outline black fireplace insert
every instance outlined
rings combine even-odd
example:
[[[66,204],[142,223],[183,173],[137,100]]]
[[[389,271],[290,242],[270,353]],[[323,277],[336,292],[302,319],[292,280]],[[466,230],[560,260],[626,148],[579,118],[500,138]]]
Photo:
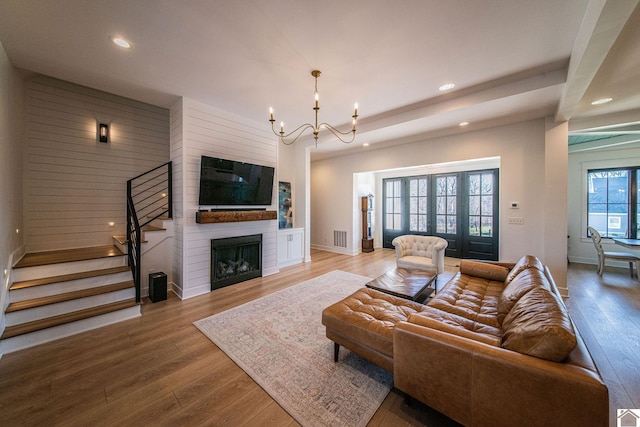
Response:
[[[211,240],[211,290],[220,288],[262,276],[262,234],[251,235]]]

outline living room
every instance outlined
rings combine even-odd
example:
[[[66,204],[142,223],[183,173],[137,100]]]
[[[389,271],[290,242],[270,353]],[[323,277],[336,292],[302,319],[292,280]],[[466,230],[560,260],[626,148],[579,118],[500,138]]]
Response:
[[[500,169],[500,260],[514,261],[527,252],[538,255],[548,264],[561,291],[570,298],[566,260],[595,265],[596,255],[586,233],[586,206],[582,176],[585,163],[590,168],[630,166],[640,155],[632,133],[608,146],[597,147],[595,143],[567,148],[568,137],[585,129],[634,123],[638,107],[634,79],[625,80],[629,94],[625,110],[588,110],[577,100],[571,106],[569,89],[580,90],[573,57],[590,48],[579,17],[564,15],[576,10],[588,17],[597,3],[578,1],[547,12],[558,24],[549,24],[549,38],[532,44],[532,51],[557,42],[556,52],[528,61],[520,59],[512,64],[530,64],[529,69],[498,69],[486,74],[493,78],[476,80],[469,76],[459,91],[442,94],[436,90],[443,77],[424,78],[424,82],[437,81],[423,94],[412,96],[416,79],[392,85],[391,75],[397,70],[399,82],[416,74],[390,67],[378,80],[366,78],[369,95],[348,88],[365,85],[352,75],[377,74],[368,57],[375,48],[358,36],[350,42],[363,48],[329,48],[309,36],[301,37],[320,57],[337,56],[329,68],[309,53],[276,78],[273,69],[263,75],[259,69],[274,54],[279,62],[286,62],[290,52],[284,41],[274,44],[282,51],[259,50],[251,68],[236,67],[242,79],[226,84],[231,88],[203,101],[197,92],[177,89],[159,96],[154,88],[142,96],[145,77],[158,71],[151,65],[127,86],[119,87],[107,76],[51,65],[46,72],[41,67],[45,60],[13,54],[18,37],[10,34],[27,10],[7,3],[0,34],[2,154],[2,214],[0,257],[4,308],[10,268],[24,252],[62,248],[93,237],[66,240],[47,232],[47,227],[67,227],[63,218],[37,216],[59,202],[35,187],[32,179],[47,180],[42,168],[44,152],[64,151],[58,143],[65,133],[60,125],[70,111],[89,118],[82,138],[95,140],[95,120],[103,116],[112,123],[114,141],[74,160],[79,163],[123,159],[125,166],[116,167],[104,188],[171,159],[176,167],[177,183],[174,244],[159,264],[147,267],[168,272],[171,289],[184,300],[208,293],[209,275],[206,248],[212,236],[226,237],[254,229],[265,235],[265,276],[281,274],[276,257],[277,224],[256,223],[246,226],[196,224],[199,157],[203,155],[215,155],[277,167],[277,180],[292,183],[294,224],[305,230],[305,263],[314,262],[321,249],[358,257],[361,249],[359,196],[374,193],[376,225],[373,236],[377,251],[382,239],[382,177],[418,167],[436,169],[444,165],[493,159]],[[288,130],[311,119],[312,66],[325,71],[318,83],[322,113],[329,123],[350,123],[352,101],[359,101],[360,113],[356,143],[343,146],[320,133],[318,148],[309,136],[288,147],[281,144],[268,128],[268,106],[273,103],[278,121],[284,119]],[[99,203],[98,221],[115,224],[98,229],[101,243],[124,228],[124,210],[113,189],[104,199],[96,189],[89,203]],[[639,12],[633,6],[624,14],[617,15],[620,38],[632,39]],[[381,26],[388,7],[381,3],[344,11],[347,17],[363,14]],[[145,51],[140,37],[126,59],[114,60],[121,52],[109,53],[104,73],[117,74],[137,51]],[[633,58],[615,49],[602,67],[592,65],[592,82],[601,83],[598,68],[611,73],[611,63],[622,67],[619,57]],[[116,106],[128,97],[126,111],[159,116],[145,123],[129,120]],[[302,33],[300,16],[293,11],[284,15],[296,34]],[[244,51],[243,42],[222,37],[217,43],[229,42],[236,52],[223,51],[230,57]],[[393,92],[404,93],[404,100],[372,109]],[[493,14],[503,5],[507,16],[518,8],[490,1],[484,7]],[[335,230],[347,231],[347,247],[332,245]],[[433,61],[417,64],[420,73],[442,66]],[[108,105],[86,106],[86,98],[99,96]],[[510,102],[516,99],[537,106],[523,110]],[[395,41],[391,35],[379,49],[391,51]],[[608,13],[613,2],[604,2],[602,17],[614,21]],[[391,18],[389,26],[400,27],[404,14]],[[196,19],[193,12],[181,10],[182,20]],[[426,121],[417,133],[399,127],[418,126],[420,121]],[[267,94],[253,91],[259,85],[273,87]],[[256,15],[237,5],[254,25]],[[421,19],[427,18],[424,6],[414,5]],[[87,61],[101,61],[100,55],[82,54]],[[524,224],[506,224],[510,217],[523,218]],[[331,9],[311,10],[329,19]],[[88,196],[86,187],[71,197],[78,199]],[[63,107],[72,92],[81,98]],[[623,67],[628,77],[638,73],[636,68]],[[594,93],[582,82],[585,100]],[[118,132],[144,136],[118,139]],[[280,9],[260,13],[272,19]],[[238,11],[221,8],[222,17]],[[96,171],[88,171],[89,182],[94,182]],[[66,159],[55,165],[59,168],[70,166]],[[479,114],[497,107],[494,116]],[[426,34],[420,40],[443,39]],[[469,64],[479,54],[467,53]],[[343,19],[341,28],[349,29],[349,20]],[[356,52],[343,66],[335,65]],[[134,148],[137,137],[146,145]],[[464,119],[471,122],[467,127],[458,126]],[[50,113],[49,120],[33,119]],[[503,37],[487,33],[487,40]],[[343,112],[342,96],[349,101]],[[56,107],[63,115],[54,120]],[[495,56],[496,65],[507,58]],[[434,15],[442,6],[432,5]],[[353,65],[356,58],[366,65]],[[334,93],[345,93],[336,101]],[[508,205],[518,202],[517,211]],[[475,101],[477,109],[466,108]],[[549,19],[543,12],[537,19]],[[219,63],[208,65],[215,70]]]

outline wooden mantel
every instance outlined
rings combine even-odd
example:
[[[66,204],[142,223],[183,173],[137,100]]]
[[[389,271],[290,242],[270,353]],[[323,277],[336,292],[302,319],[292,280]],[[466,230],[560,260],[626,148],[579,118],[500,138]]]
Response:
[[[236,222],[270,220],[277,220],[277,211],[273,210],[243,210],[241,211],[225,211],[203,212],[196,212],[196,222],[202,224]]]

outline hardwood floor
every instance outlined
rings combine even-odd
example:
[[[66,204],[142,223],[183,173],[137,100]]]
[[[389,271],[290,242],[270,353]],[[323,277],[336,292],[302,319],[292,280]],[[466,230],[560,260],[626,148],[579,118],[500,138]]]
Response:
[[[373,252],[353,257],[318,251],[312,251],[312,262],[283,269],[279,274],[256,279],[183,301],[171,293],[167,301],[143,304],[142,317],[6,355],[0,361],[0,425],[84,425],[264,425],[292,426],[297,424],[288,414],[222,352],[191,324],[197,320],[336,269],[374,278],[395,266],[394,251],[377,249]],[[596,275],[594,266],[571,264],[569,272],[570,297],[567,304],[609,387],[611,398],[612,426],[616,408],[640,408],[640,286],[625,270],[607,267],[603,279]],[[406,406],[400,393],[393,389],[368,425],[373,426],[448,426],[456,424],[424,405]],[[438,279],[441,286],[456,269],[447,266],[447,273]]]

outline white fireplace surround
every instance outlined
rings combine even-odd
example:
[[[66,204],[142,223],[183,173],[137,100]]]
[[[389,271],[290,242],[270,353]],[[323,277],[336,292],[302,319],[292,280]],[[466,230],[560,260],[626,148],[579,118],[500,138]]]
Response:
[[[243,118],[187,98],[182,98],[173,105],[170,111],[171,130],[170,151],[173,164],[175,244],[172,276],[173,280],[172,289],[180,298],[185,299],[211,292],[210,273],[210,240],[256,234],[262,234],[262,276],[278,273],[277,258],[277,220],[267,220],[226,223],[196,224],[196,213],[199,209],[198,202],[200,159],[202,155],[277,167],[277,142],[263,124],[250,122]],[[278,171],[276,167],[272,202],[271,206],[260,206],[270,210],[277,210],[277,193]],[[202,208],[224,208],[224,206],[208,206]]]

